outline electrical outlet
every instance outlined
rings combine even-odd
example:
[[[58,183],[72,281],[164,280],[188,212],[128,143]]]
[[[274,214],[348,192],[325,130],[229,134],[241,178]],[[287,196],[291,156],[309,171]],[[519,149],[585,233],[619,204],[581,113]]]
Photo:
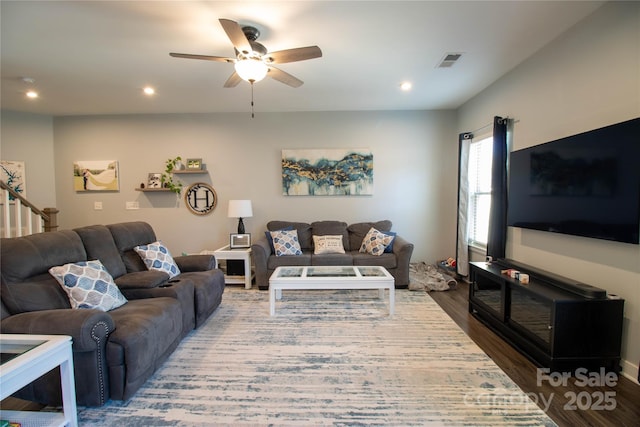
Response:
[[[96,201],[94,203],[94,210],[101,210],[103,209],[103,205],[102,202]]]
[[[138,210],[139,208],[139,202],[135,201],[127,201],[125,205],[126,210]]]

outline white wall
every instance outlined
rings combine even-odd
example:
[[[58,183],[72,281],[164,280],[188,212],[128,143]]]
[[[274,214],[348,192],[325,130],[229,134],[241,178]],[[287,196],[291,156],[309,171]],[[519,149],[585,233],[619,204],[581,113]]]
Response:
[[[71,228],[90,224],[137,220],[148,221],[162,240],[175,252],[197,252],[204,249],[214,249],[227,243],[231,232],[235,232],[237,220],[226,218],[227,202],[231,199],[252,199],[255,216],[244,220],[246,228],[255,238],[264,232],[266,223],[273,219],[308,221],[331,219],[351,222],[392,219],[396,232],[416,244],[413,260],[431,262],[453,255],[455,236],[456,143],[454,133],[455,116],[453,112],[402,111],[386,112],[257,113],[253,120],[249,114],[213,114],[59,117],[54,119],[57,206],[61,228]],[[282,195],[281,174],[281,150],[296,148],[344,148],[370,148],[374,156],[374,196],[354,197],[298,197]],[[220,203],[211,215],[195,216],[171,193],[145,193],[134,191],[150,172],[163,172],[165,160],[179,155],[183,158],[202,158],[209,172],[205,175],[179,175],[184,184],[200,181],[209,182],[216,191]],[[74,192],[72,182],[72,163],[78,160],[113,160],[119,160],[120,191],[110,193]],[[125,210],[126,201],[139,201],[140,210]],[[102,202],[103,210],[93,210],[95,201]]]
[[[53,117],[47,116],[3,111],[1,116],[0,139],[0,154],[2,160],[25,161],[26,193],[28,199],[41,209],[56,206],[55,183],[53,179],[55,166],[53,160],[54,145],[53,138]]]
[[[490,122],[493,115],[509,116],[519,120],[514,129],[514,149],[520,149],[640,116],[640,4],[636,2],[613,2],[607,4],[460,108],[458,118],[458,131],[472,130]],[[610,293],[621,295],[625,300],[625,312],[622,355],[624,360],[623,371],[627,375],[637,379],[637,367],[640,357],[640,246],[522,229],[510,228],[507,246],[507,257],[603,288]]]

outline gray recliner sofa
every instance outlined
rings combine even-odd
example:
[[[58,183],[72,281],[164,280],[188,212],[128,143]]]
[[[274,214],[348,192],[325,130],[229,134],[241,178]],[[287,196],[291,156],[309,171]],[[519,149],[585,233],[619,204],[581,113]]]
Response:
[[[310,223],[287,221],[270,221],[267,225],[267,231],[274,231],[288,229],[296,229],[300,246],[302,251],[302,255],[294,255],[276,256],[267,236],[261,236],[252,246],[252,255],[255,271],[255,281],[260,290],[267,290],[269,285],[268,280],[275,269],[280,266],[344,265],[377,266],[382,266],[393,276],[396,288],[407,288],[409,284],[409,266],[414,247],[415,246],[397,234],[393,240],[392,251],[375,256],[368,253],[358,252],[364,238],[372,227],[381,232],[390,232],[392,227],[391,221],[385,220],[374,222],[362,222],[349,225],[345,222],[329,220]],[[321,236],[326,235],[341,235],[345,253],[314,254],[313,235]]]
[[[1,315],[0,330],[4,333],[65,335],[72,336],[77,403],[84,406],[100,406],[110,399],[128,400],[162,364],[189,331],[201,325],[220,304],[224,290],[224,275],[219,269],[212,269],[216,261],[211,255],[179,256],[174,258],[182,273],[170,279],[166,273],[147,269],[132,247],[156,241],[151,225],[143,222],[131,222],[106,226],[99,225],[13,238],[3,238],[1,242]],[[107,312],[94,309],[72,309],[67,296],[57,282],[48,272],[51,267],[99,258],[128,302]],[[16,397],[52,405],[60,405],[61,397],[59,376],[53,371],[18,392]]]

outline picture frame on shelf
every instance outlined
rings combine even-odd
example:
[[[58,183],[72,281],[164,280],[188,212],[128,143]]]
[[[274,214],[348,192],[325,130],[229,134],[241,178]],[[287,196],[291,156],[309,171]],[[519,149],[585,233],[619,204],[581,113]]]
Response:
[[[251,234],[243,234],[232,233],[230,236],[230,249],[242,249],[242,248],[246,249],[251,247]]]
[[[147,188],[162,188],[162,179],[161,181],[162,174],[160,173],[149,173],[148,176],[147,184]]]
[[[186,170],[193,171],[202,170],[202,159],[200,158],[189,158],[187,159],[186,160]]]

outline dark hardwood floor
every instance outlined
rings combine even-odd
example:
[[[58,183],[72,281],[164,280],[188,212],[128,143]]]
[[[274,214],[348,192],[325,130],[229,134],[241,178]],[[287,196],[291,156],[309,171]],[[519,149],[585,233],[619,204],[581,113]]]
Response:
[[[429,294],[461,328],[524,392],[537,399],[538,404],[560,427],[589,426],[640,426],[640,385],[620,375],[613,387],[584,385],[580,378],[573,377],[566,379],[566,385],[551,386],[548,381],[538,381],[537,366],[518,352],[468,312],[468,283],[460,281],[455,289],[444,292],[430,292]]]

